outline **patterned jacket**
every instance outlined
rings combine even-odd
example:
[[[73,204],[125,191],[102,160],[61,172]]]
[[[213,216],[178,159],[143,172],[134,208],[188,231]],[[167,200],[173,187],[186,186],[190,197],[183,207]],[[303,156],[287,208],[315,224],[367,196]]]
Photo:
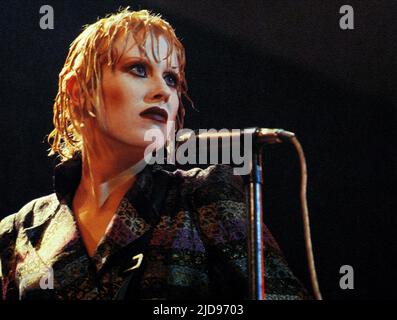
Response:
[[[244,187],[242,177],[234,175],[231,167],[224,165],[213,165],[205,169],[167,171],[158,166],[147,166],[140,172],[134,185],[125,194],[92,258],[87,253],[71,207],[71,203],[81,175],[81,159],[72,159],[57,167],[54,176],[55,193],[31,201],[18,212],[3,219],[0,224],[0,291],[2,299],[115,299],[126,278],[134,272],[127,297],[138,299],[226,299],[230,298],[243,299],[248,297],[247,245],[246,240],[247,230]],[[278,246],[265,227],[265,290],[267,299],[304,299],[309,297],[305,290],[289,269]],[[156,196],[154,189],[160,175],[168,175],[167,191],[158,217],[154,216],[151,203]],[[129,271],[136,263],[135,255],[144,251],[143,262],[139,268]]]

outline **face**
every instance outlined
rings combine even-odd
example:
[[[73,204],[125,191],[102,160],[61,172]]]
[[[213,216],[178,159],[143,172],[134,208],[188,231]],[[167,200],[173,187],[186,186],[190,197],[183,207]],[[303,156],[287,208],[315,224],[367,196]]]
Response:
[[[152,53],[152,42],[149,34],[145,44],[146,55],[141,53],[132,36],[128,40],[126,49],[113,69],[105,64],[103,68],[102,84],[103,100],[104,104],[102,109],[104,112],[97,117],[98,125],[102,137],[114,145],[143,149],[153,142],[144,140],[145,133],[151,129],[160,129],[165,137],[167,129],[167,121],[176,121],[179,103],[177,87],[178,83],[179,67],[175,51],[170,59],[166,59],[168,46],[164,37],[160,36],[158,41],[153,37],[155,53],[159,50],[158,55],[160,62],[156,62],[155,58]],[[124,45],[124,39],[120,38],[115,42],[115,47],[118,52],[122,52]]]

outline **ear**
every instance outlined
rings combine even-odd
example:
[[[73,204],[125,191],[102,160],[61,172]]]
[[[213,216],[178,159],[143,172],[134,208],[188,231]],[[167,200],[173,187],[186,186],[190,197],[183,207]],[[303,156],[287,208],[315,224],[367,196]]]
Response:
[[[84,103],[82,96],[80,99],[80,87],[76,77],[75,73],[72,73],[68,78],[66,81],[66,91],[71,102],[74,107],[79,106],[81,105],[79,104]]]
[[[70,109],[71,115],[75,122],[75,126],[79,127],[82,123],[83,119],[82,120],[82,115],[84,111],[83,108],[85,101],[84,97],[81,95],[80,86],[77,79],[76,75],[73,71],[66,80],[66,89],[67,95],[70,101]]]
[[[73,123],[78,132],[83,125],[84,127],[82,116],[83,109],[82,106],[84,103],[84,99],[81,95],[80,91],[80,87],[75,74],[73,73],[66,79],[66,92],[68,97],[70,101],[70,110]]]

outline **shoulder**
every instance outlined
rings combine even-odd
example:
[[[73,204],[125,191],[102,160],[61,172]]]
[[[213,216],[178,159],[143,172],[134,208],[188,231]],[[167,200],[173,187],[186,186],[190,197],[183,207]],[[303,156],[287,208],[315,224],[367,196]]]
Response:
[[[54,212],[59,204],[59,202],[54,192],[48,195],[34,199],[29,202],[23,206],[20,210],[13,214],[7,216],[0,221],[0,246],[4,244],[5,241],[11,237],[15,236],[18,231],[22,228],[27,228],[40,223],[45,220],[48,216]]]
[[[230,193],[230,192],[243,194],[244,189],[243,177],[235,174],[232,166],[221,164],[214,165],[211,165],[206,168],[195,168],[188,170],[183,170],[179,169],[169,174],[175,179],[178,180],[179,188],[189,194],[199,194],[203,192],[207,193],[216,192],[220,196]]]
[[[186,205],[190,212],[195,215],[207,208],[212,208],[218,213],[231,211],[240,216],[244,216],[245,195],[246,195],[243,176],[235,175],[232,165],[217,164],[211,165],[205,168],[195,168],[188,170],[184,170],[178,169],[173,171],[161,169],[160,171],[167,174],[169,178],[168,191],[169,202],[173,202],[178,203],[178,207]]]
[[[182,198],[187,200],[189,205],[189,209],[200,230],[203,239],[207,242],[228,243],[235,240],[244,238],[246,214],[245,205],[245,190],[242,176],[235,175],[232,166],[220,164],[216,164],[203,169],[199,168],[195,168],[187,171],[181,170],[177,170],[172,173],[173,177],[177,177],[181,180],[178,190]]]

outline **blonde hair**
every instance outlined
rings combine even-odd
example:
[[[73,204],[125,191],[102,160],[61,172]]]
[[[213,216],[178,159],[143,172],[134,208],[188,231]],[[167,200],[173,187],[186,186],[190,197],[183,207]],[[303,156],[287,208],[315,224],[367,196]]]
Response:
[[[85,25],[83,31],[72,43],[63,68],[59,75],[58,91],[53,108],[53,120],[54,128],[48,137],[48,141],[51,146],[49,156],[58,154],[62,162],[71,158],[78,152],[82,152],[83,140],[76,125],[75,113],[80,117],[90,116],[95,118],[96,110],[100,112],[102,97],[102,65],[106,63],[113,68],[123,53],[115,50],[114,43],[122,34],[125,38],[125,49],[129,35],[132,35],[141,53],[145,52],[144,46],[147,36],[156,37],[163,35],[168,43],[167,60],[171,57],[175,49],[179,65],[179,76],[180,80],[177,88],[179,99],[179,106],[176,126],[178,130],[183,127],[185,108],[182,101],[183,96],[193,105],[192,101],[187,94],[187,86],[184,69],[186,64],[184,47],[176,36],[173,28],[159,15],[154,15],[146,10],[130,11],[128,7],[115,14],[109,15],[90,25]],[[72,105],[67,88],[68,82],[74,76],[80,89],[80,102],[78,106]],[[155,59],[159,60],[155,52],[152,40],[152,52]],[[139,32],[143,32],[142,36],[137,37]],[[72,112],[73,106],[77,109]]]

